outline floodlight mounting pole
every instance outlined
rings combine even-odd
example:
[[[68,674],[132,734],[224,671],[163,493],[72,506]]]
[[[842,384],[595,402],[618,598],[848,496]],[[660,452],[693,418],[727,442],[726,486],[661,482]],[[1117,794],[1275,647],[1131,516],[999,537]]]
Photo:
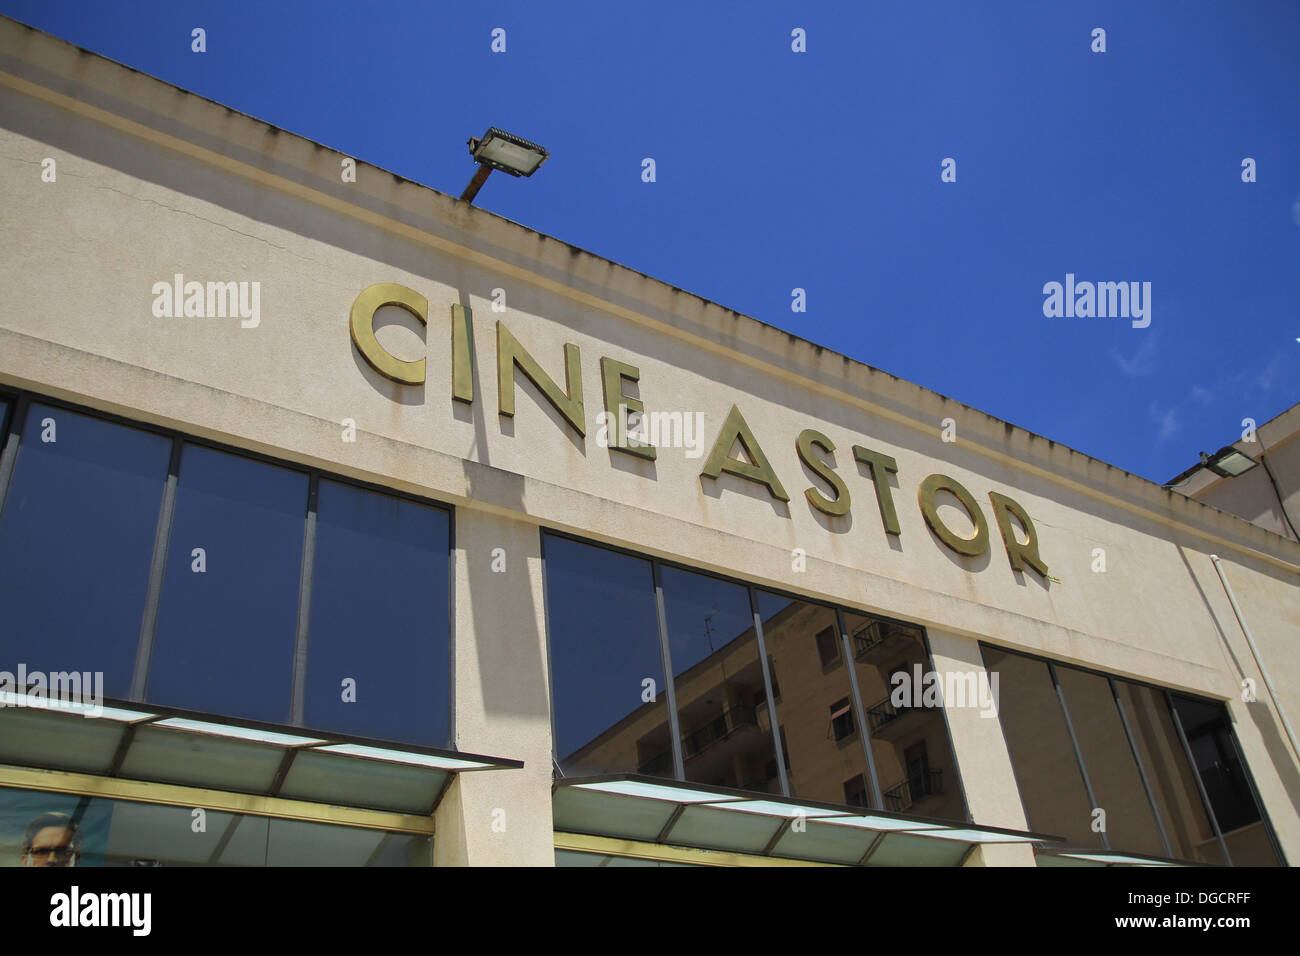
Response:
[[[466,187],[459,199],[472,203],[479,191],[490,175],[493,168],[485,164],[480,164],[475,174]]]

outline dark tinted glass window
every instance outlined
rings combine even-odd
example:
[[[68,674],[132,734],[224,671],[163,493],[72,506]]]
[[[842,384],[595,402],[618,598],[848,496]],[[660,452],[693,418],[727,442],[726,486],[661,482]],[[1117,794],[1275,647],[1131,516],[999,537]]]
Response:
[[[1137,746],[1141,760],[1175,858],[1222,865],[1225,861],[1197,788],[1193,769],[1187,760],[1163,691],[1117,679],[1120,698]]]
[[[987,646],[982,648],[986,670],[999,673],[999,716],[1027,819],[1031,830],[1065,837],[1068,844],[1075,847],[1102,848],[1100,835],[1092,830],[1092,811],[1053,683],[1045,662]]]
[[[31,671],[104,672],[103,694],[124,699],[129,694],[159,513],[167,475],[170,441],[162,436],[35,403],[30,407],[0,523],[0,605],[5,611],[0,633],[0,660],[7,671],[22,663]]]
[[[308,727],[434,746],[446,746],[449,727],[449,652],[448,597],[449,521],[446,511],[327,480],[320,481],[307,662],[305,723]]]
[[[546,591],[556,755],[563,773],[568,776],[626,772],[672,777],[674,770],[651,565],[648,561],[549,535],[545,538]]]
[[[292,670],[308,489],[307,475],[193,444],[183,448],[176,502],[148,686],[148,700],[167,705],[282,723],[290,720]]]
[[[771,723],[765,701],[764,682],[747,588],[699,574],[665,566],[661,573],[686,777],[693,782],[780,794]]]
[[[1224,707],[1219,704],[1174,695],[1174,700],[1195,764],[1234,865],[1271,866],[1277,862],[1232,735]]]
[[[1105,813],[1106,834],[1112,847],[1158,856],[1166,855],[1160,836],[1109,685],[1104,677],[1056,664],[1057,674],[1097,804]]]

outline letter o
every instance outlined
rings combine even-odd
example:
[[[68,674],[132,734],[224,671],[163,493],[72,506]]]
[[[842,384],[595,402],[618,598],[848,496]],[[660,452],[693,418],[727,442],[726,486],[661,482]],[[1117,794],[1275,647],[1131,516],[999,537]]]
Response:
[[[981,556],[989,547],[989,531],[987,522],[978,503],[971,493],[952,477],[933,473],[923,481],[918,491],[918,501],[926,523],[940,540],[949,548],[959,554],[971,557]],[[938,515],[935,500],[936,493],[941,490],[948,491],[962,504],[975,527],[975,535],[970,538],[964,538],[956,534],[944,524]]]
[[[410,288],[394,283],[380,283],[369,286],[358,295],[352,306],[350,317],[351,338],[359,352],[376,371],[398,384],[419,385],[425,381],[425,359],[406,361],[398,359],[380,345],[374,333],[373,320],[378,309],[386,305],[399,306],[414,315],[422,324],[427,325],[428,302],[426,298]]]

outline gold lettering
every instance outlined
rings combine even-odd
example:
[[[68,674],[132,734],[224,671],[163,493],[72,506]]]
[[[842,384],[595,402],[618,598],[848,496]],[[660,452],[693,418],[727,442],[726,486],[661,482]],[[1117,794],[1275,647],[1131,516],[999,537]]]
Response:
[[[977,502],[967,489],[954,479],[945,475],[934,474],[927,477],[921,485],[918,494],[919,503],[926,522],[943,543],[956,553],[976,558],[988,549],[988,529],[987,522]],[[975,527],[975,535],[969,539],[960,537],[945,525],[938,515],[935,500],[936,492],[947,491],[956,498],[967,512]]]
[[[401,307],[419,319],[422,324],[427,325],[428,302],[423,296],[408,287],[392,283],[380,283],[369,286],[359,294],[352,306],[350,317],[351,338],[358,351],[378,373],[400,384],[419,385],[425,381],[425,359],[406,361],[398,359],[380,345],[374,334],[373,322],[376,311],[387,304]]]
[[[843,480],[834,472],[833,467],[820,459],[814,451],[814,446],[833,456],[835,445],[823,434],[813,429],[805,429],[796,438],[796,448],[802,462],[835,490],[837,497],[828,500],[815,486],[805,490],[805,495],[811,506],[829,516],[842,516],[849,512],[851,499],[849,491]]]
[[[1032,522],[1025,510],[1015,501],[996,492],[989,492],[995,518],[1000,530],[1012,568],[1023,573],[1024,565],[1028,565],[1045,578],[1048,576],[1048,568],[1039,555],[1036,533]],[[1010,517],[1015,518],[1021,525],[1026,535],[1026,542],[1022,544],[1016,540]]]
[[[608,357],[601,357],[601,365],[604,406],[611,429],[616,437],[610,444],[611,448],[652,460],[656,460],[657,452],[655,446],[627,436],[624,429],[630,415],[634,413],[640,415],[644,413],[643,401],[623,394],[624,381],[639,382],[639,369]]]
[[[452,304],[452,398],[471,405],[474,398],[473,343],[472,309],[458,304]]]
[[[883,525],[885,533],[901,537],[901,529],[892,498],[892,491],[888,479],[888,474],[897,474],[898,469],[897,462],[892,457],[855,445],[852,449],[855,459],[859,462],[867,465],[871,472]]]
[[[762,451],[737,406],[733,405],[703,470],[702,477],[718,478],[723,471],[766,486],[773,497],[787,503],[789,498]],[[739,438],[743,451],[753,464],[730,457],[730,450]]]
[[[567,391],[563,391],[518,341],[502,322],[498,321],[497,328],[499,414],[510,417],[514,416],[515,367],[521,370],[580,435],[585,437],[585,421],[579,347],[570,343],[564,346],[566,383]]]

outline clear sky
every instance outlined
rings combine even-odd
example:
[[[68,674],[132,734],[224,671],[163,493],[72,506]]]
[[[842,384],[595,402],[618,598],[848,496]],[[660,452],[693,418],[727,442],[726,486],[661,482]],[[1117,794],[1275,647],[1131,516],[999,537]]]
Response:
[[[0,0],[1,12],[105,56],[441,191],[458,195],[474,171],[464,142],[493,124],[545,145],[553,156],[530,181],[493,175],[477,205],[828,347],[1161,483],[1240,435],[1245,417],[1263,423],[1300,400],[1300,4],[1294,0],[1091,2],[654,2],[468,3],[227,0],[209,3]],[[1136,329],[1128,318],[1046,317],[1044,284],[1075,281],[1150,283],[1150,325]],[[191,52],[194,27],[206,30],[206,53]],[[791,311],[794,288],[806,289],[806,312]],[[956,160],[956,182],[940,181],[944,159]],[[505,29],[505,53],[491,51],[493,29]],[[794,29],[805,30],[806,52],[792,51]],[[642,181],[645,158],[655,160],[655,182]],[[1092,52],[1096,28],[1105,29],[1105,52]],[[1253,159],[1256,182],[1242,182],[1245,158]]]

